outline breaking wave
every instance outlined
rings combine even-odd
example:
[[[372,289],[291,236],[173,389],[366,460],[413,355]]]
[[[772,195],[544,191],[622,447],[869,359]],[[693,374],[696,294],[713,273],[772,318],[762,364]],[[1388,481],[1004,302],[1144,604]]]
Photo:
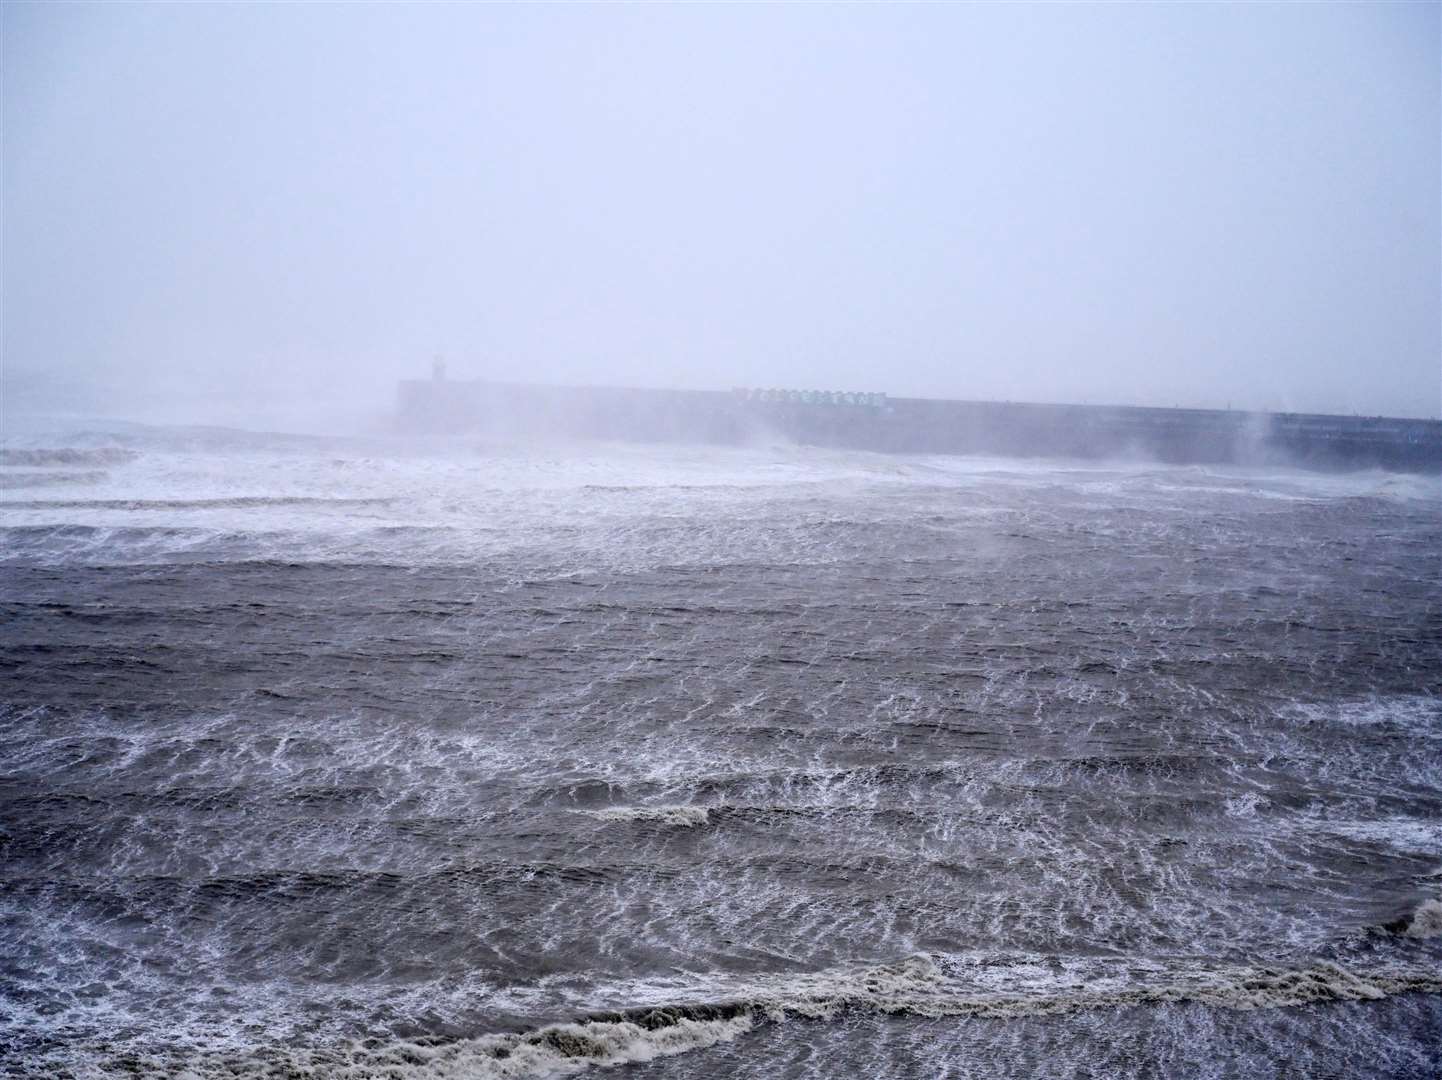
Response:
[[[1420,939],[1442,937],[1442,899],[1428,899],[1417,908],[1410,921],[1401,931],[1405,936]]]
[[[792,1017],[823,1021],[853,1009],[930,1018],[1014,1018],[1175,1003],[1193,1003],[1235,1010],[1279,1008],[1329,1002],[1373,1001],[1404,993],[1442,994],[1442,972],[1405,966],[1353,971],[1326,961],[1294,969],[1259,967],[1152,973],[1152,982],[1132,974],[1115,977],[1056,976],[1026,991],[969,986],[954,962],[919,954],[897,963],[761,979],[732,987],[729,995],[716,1001],[661,1004],[594,1013],[575,1022],[553,1024],[526,1031],[465,1038],[434,1037],[384,1042],[373,1039],[314,1049],[269,1049],[240,1054],[225,1050],[193,1054],[131,1052],[102,1064],[105,1071],[128,1069],[156,1074],[230,1078],[284,1075],[333,1075],[514,1080],[652,1060],[730,1041],[760,1025]]]
[[[649,1061],[727,1042],[752,1028],[753,1017],[741,1010],[733,1015],[711,1019],[678,1015],[648,1023],[643,1020],[598,1020],[552,1025],[521,1033],[489,1035],[463,1040],[424,1039],[398,1041],[377,1045],[373,1041],[316,1051],[267,1051],[241,1057],[213,1057],[208,1060],[178,1060],[167,1055],[128,1055],[123,1062],[105,1063],[106,1072],[127,1070],[130,1075],[182,1076],[194,1080],[211,1077],[336,1076],[404,1078],[412,1077],[430,1080],[506,1080],[571,1074],[593,1066],[608,1067]]]

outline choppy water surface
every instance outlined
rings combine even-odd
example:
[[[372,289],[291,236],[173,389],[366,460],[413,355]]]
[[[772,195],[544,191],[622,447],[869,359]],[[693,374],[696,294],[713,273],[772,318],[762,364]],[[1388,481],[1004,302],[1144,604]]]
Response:
[[[887,457],[798,449],[590,448],[546,451],[130,429],[13,437],[0,476],[0,1046],[6,1070],[25,1075],[524,1077],[621,1064],[635,1077],[1432,1076],[1442,1067],[1442,508],[1435,479]]]

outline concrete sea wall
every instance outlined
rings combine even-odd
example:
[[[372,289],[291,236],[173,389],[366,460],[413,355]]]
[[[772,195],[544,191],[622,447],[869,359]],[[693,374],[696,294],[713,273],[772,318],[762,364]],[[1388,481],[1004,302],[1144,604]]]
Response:
[[[1287,464],[1330,470],[1376,468],[1413,472],[1442,472],[1442,422],[1393,418],[1131,407],[1052,405],[894,398],[879,395],[800,391],[691,391],[598,387],[552,387],[511,383],[433,379],[400,383],[397,426],[411,432],[469,432],[502,438],[541,436],[619,440],[735,444],[773,436],[806,444],[907,453],[974,453],[1034,457],[1140,457],[1175,463]]]

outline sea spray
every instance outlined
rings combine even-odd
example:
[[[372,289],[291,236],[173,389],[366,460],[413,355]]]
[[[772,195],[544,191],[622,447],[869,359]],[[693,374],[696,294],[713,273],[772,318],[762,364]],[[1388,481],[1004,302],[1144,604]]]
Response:
[[[1403,931],[1406,936],[1419,939],[1442,937],[1442,899],[1427,899],[1417,908],[1410,922]]]

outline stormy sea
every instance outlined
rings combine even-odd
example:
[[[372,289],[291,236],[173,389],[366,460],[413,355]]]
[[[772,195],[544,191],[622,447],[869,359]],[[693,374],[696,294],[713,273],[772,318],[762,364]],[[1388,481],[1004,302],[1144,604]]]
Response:
[[[1442,1070],[1442,495],[1436,477],[870,454],[799,447],[510,446],[75,422],[7,431],[0,475],[0,1075],[51,1077],[521,1078],[601,1070],[642,1078],[1017,1077],[1436,1077]]]

